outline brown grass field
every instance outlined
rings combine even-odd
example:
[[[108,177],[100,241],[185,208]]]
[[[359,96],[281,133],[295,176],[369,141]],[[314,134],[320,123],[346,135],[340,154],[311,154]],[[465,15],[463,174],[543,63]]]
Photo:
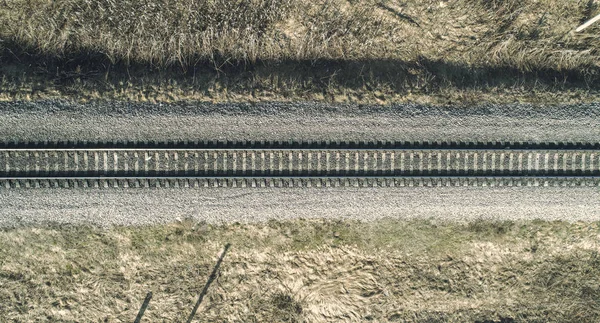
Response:
[[[600,316],[600,223],[528,222],[479,222],[464,224],[429,221],[388,221],[368,222],[299,221],[217,226],[188,222],[164,226],[104,229],[63,227],[20,228],[0,231],[0,322],[132,322],[147,292],[152,291],[153,297],[142,322],[183,322],[187,318],[225,243],[233,244],[222,263],[217,279],[213,282],[196,315],[197,322],[546,322],[599,322]]]
[[[388,0],[172,0],[2,0],[0,4],[0,56],[1,64],[0,100],[66,97],[79,100],[112,99],[151,101],[177,101],[181,100],[230,101],[312,100],[331,102],[365,102],[369,103],[412,102],[431,103],[510,102],[521,101],[550,103],[596,101],[600,87],[600,23],[578,34],[573,29],[600,11],[596,0],[408,0],[404,1]]]

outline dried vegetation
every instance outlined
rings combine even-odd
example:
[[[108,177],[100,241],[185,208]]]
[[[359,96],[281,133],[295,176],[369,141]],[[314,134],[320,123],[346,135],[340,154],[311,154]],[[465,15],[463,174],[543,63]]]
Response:
[[[180,322],[185,320],[225,243],[232,242],[232,247],[222,263],[219,275],[197,313],[197,321],[242,322],[548,322],[597,322],[600,318],[600,223],[526,222],[477,222],[469,224],[438,223],[429,221],[402,222],[387,220],[371,223],[318,221],[273,222],[265,224],[214,226],[191,222],[159,227],[98,229],[88,228],[25,228],[0,231],[0,321],[13,322],[125,322],[132,321],[147,291],[152,289],[154,296],[144,317],[147,322]]]
[[[451,0],[445,1],[349,0],[206,0],[142,0],[9,0],[0,5],[0,57],[3,61],[0,97],[4,99],[68,96],[84,99],[113,98],[136,100],[165,101],[192,99],[226,101],[309,99],[331,101],[382,102],[432,100],[479,101],[481,95],[491,98],[505,96],[507,100],[594,100],[600,87],[600,45],[597,25],[577,35],[572,29],[599,10],[595,0]]]

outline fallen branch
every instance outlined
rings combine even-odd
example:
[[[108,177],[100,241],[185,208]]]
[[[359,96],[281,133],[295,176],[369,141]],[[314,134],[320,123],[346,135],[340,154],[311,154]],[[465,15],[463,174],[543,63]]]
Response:
[[[135,320],[134,323],[140,323],[142,317],[146,309],[147,308],[152,297],[152,291],[148,292],[141,307]]]
[[[600,14],[598,15],[584,23],[583,25],[579,26],[576,30],[576,32],[580,32],[582,31],[596,22],[600,20]]]
[[[214,279],[215,279],[220,266],[225,256],[225,255],[230,247],[230,243],[226,244],[224,250],[218,260],[208,280],[200,294],[198,299],[192,311],[192,312],[188,318],[187,323],[191,322],[199,306],[207,292],[210,285]]]

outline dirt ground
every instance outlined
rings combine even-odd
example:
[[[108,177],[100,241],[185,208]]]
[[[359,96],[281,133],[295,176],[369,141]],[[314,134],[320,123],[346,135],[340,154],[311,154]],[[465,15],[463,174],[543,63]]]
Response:
[[[226,242],[233,244],[222,263],[218,276],[198,310],[195,321],[260,322],[466,322],[591,322],[600,320],[600,223],[529,222],[499,222],[447,223],[431,221],[397,221],[385,220],[369,223],[319,220],[297,221],[247,225],[235,224],[220,226],[189,222],[162,226],[101,229],[78,227],[48,227],[12,229],[0,231],[0,322],[129,322],[133,320],[147,292],[152,291],[153,297],[144,316],[145,322],[183,322],[187,317]]]

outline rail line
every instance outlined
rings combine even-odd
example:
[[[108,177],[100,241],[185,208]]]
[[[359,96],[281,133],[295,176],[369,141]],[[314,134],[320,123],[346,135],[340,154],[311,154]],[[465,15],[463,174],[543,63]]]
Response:
[[[600,142],[575,142],[553,141],[547,142],[525,141],[487,141],[483,142],[463,141],[401,141],[379,140],[346,141],[342,140],[302,141],[287,140],[269,141],[248,140],[244,141],[220,140],[138,141],[125,141],[121,140],[107,141],[13,141],[0,141],[0,149],[71,149],[116,149],[120,148],[135,149],[247,149],[600,149]]]
[[[93,145],[54,143],[32,143],[22,146],[0,149],[0,188],[31,187],[303,187],[460,186],[600,186],[600,145],[589,143],[508,143],[424,143],[388,142],[346,142],[294,143],[283,144],[275,142],[205,142],[174,143],[157,146],[142,143],[131,147],[116,144],[114,148],[104,148],[97,143]],[[245,145],[252,148],[237,148]],[[0,143],[0,147],[11,145]]]
[[[600,177],[444,177],[432,176],[430,177],[111,177],[82,178],[66,177],[20,178],[0,178],[0,189],[21,188],[198,188],[202,187],[209,188],[225,187],[229,188],[244,187],[364,187],[598,187],[600,183]]]
[[[385,176],[556,176],[600,176],[600,151],[594,150],[450,150],[419,149],[383,150],[340,150],[228,149],[149,150],[145,149],[65,149],[45,149],[19,150],[1,149],[0,154],[0,177],[86,176],[239,176]]]

